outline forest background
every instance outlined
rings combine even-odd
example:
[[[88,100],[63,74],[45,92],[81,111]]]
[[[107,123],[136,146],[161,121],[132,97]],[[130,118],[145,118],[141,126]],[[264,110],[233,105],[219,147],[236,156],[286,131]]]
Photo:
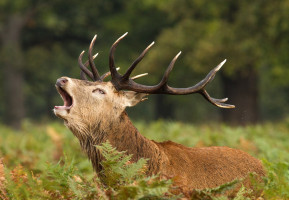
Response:
[[[253,124],[264,121],[278,121],[288,117],[289,85],[289,0],[278,1],[268,0],[245,1],[171,0],[125,0],[66,1],[52,0],[48,1],[32,0],[1,0],[0,6],[0,122],[18,129],[24,119],[40,122],[57,119],[52,112],[54,105],[61,105],[62,101],[54,86],[56,79],[62,76],[79,78],[80,70],[77,63],[78,56],[82,50],[87,50],[93,35],[98,34],[95,50],[99,55],[95,61],[98,68],[102,73],[108,71],[108,52],[113,42],[126,31],[130,33],[119,46],[116,53],[116,62],[122,74],[148,44],[155,40],[156,43],[137,69],[135,74],[148,72],[149,75],[137,81],[152,85],[158,82],[172,58],[180,51],[183,51],[170,76],[169,85],[177,87],[188,87],[198,82],[214,67],[226,58],[227,62],[208,87],[209,94],[215,98],[229,97],[229,103],[236,105],[236,109],[228,110],[218,109],[207,102],[199,95],[178,96],[162,95],[151,95],[147,101],[128,111],[134,120],[145,120],[168,119],[196,123],[221,122],[237,125]]]

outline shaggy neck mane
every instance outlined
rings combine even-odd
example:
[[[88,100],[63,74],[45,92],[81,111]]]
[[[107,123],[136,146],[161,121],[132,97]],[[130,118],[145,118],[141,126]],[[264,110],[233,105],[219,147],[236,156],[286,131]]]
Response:
[[[132,154],[132,161],[136,161],[141,158],[148,158],[148,171],[152,174],[156,174],[159,170],[160,157],[161,157],[159,148],[154,142],[142,136],[130,120],[126,112],[124,112],[119,116],[121,117],[109,122],[101,120],[108,118],[103,118],[99,121],[94,124],[92,130],[82,130],[78,128],[74,127],[69,127],[77,138],[78,138],[81,146],[84,151],[88,156],[91,161],[94,168],[96,172],[100,172],[102,168],[101,167],[100,162],[102,158],[100,152],[94,145],[100,145],[108,140],[112,146],[116,148],[119,151],[125,151],[129,154]]]

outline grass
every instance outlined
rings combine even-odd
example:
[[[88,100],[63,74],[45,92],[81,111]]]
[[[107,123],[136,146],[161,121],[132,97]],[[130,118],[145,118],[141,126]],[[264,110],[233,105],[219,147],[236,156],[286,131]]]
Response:
[[[0,124],[0,159],[4,165],[0,164],[0,199],[102,199],[176,199],[180,197],[169,193],[170,181],[161,181],[156,177],[148,177],[144,176],[145,166],[145,159],[137,163],[129,163],[129,157],[116,151],[108,144],[100,146],[107,155],[104,173],[107,180],[102,180],[94,174],[90,162],[81,150],[77,140],[68,129],[64,127],[61,123],[37,124],[25,122],[21,131],[16,132]],[[263,199],[289,199],[289,120],[285,120],[281,123],[268,123],[260,125],[241,127],[230,127],[222,124],[200,125],[195,126],[178,122],[157,121],[149,124],[142,122],[135,123],[140,132],[148,138],[158,141],[171,140],[189,146],[226,146],[241,149],[262,160],[267,170],[268,175],[265,179],[265,184],[261,186],[264,190]],[[226,199],[226,197],[212,196],[208,189],[204,197],[204,191],[199,192],[201,196],[195,198],[220,199]],[[245,199],[245,188],[241,188],[238,195],[235,199]]]

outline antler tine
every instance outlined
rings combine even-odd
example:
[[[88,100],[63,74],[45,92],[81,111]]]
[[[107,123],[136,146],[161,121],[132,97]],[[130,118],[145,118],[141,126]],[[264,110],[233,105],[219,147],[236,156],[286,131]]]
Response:
[[[106,78],[111,75],[111,72],[107,72],[100,77],[100,78],[102,81]]]
[[[82,80],[88,80],[84,72],[82,70],[80,75]],[[89,63],[89,60],[85,62],[84,65],[86,67],[88,67]],[[93,61],[98,55],[98,53],[96,53],[93,57]]]
[[[89,47],[88,56],[90,68],[91,68],[94,79],[92,80],[96,81],[100,81],[101,79],[98,71],[95,65],[93,59],[95,58],[92,55],[92,50],[94,46],[94,44],[96,40],[97,35],[95,35],[92,40]]]
[[[88,80],[84,72],[82,71],[81,70],[80,75],[81,79],[84,80]]]
[[[142,73],[144,74],[140,74],[133,77],[130,79],[134,80],[142,77],[148,75],[148,73]]]
[[[89,66],[89,61],[90,60],[86,61],[84,65],[87,67]],[[93,61],[98,55],[98,53],[96,53],[93,57]]]
[[[217,99],[210,97],[206,90],[205,91],[204,89],[200,91],[201,95],[211,103],[216,106],[218,107],[225,108],[235,108],[235,105],[225,104],[224,102],[228,100],[228,98],[221,99]]]
[[[155,42],[152,42],[141,54],[132,64],[126,72],[122,77],[122,79],[123,81],[128,80],[130,75],[131,75],[132,72],[140,61],[142,60],[149,49],[153,46]]]
[[[214,79],[216,73],[219,71],[226,61],[226,59],[223,61],[208,73],[206,77],[201,81],[194,86],[193,86],[192,90],[194,88],[196,90],[201,90],[199,89],[203,88],[210,82]]]
[[[109,72],[107,72],[100,77],[101,81],[102,81],[106,78],[111,75],[111,74],[110,70]],[[119,67],[115,69],[117,70],[117,71],[121,68]]]
[[[212,100],[215,101],[222,103],[226,102],[228,99],[229,98],[217,99],[211,97]]]
[[[177,59],[180,55],[181,54],[181,50],[173,59],[166,70],[164,74],[162,79],[158,85],[159,86],[161,87],[167,84],[169,75],[172,70]]]
[[[82,62],[82,58],[85,51],[82,51],[78,59],[79,66],[83,72],[93,80],[94,80],[93,74],[87,69],[87,66],[86,68]],[[81,77],[82,75],[82,79],[84,75],[82,73]],[[86,76],[84,79],[88,80],[87,79]]]
[[[109,66],[111,74],[113,80],[117,80],[114,78],[120,78],[120,74],[118,74],[115,66],[114,59],[114,54],[116,47],[121,40],[129,33],[127,32],[124,34],[119,38],[115,41],[110,50],[109,59]]]

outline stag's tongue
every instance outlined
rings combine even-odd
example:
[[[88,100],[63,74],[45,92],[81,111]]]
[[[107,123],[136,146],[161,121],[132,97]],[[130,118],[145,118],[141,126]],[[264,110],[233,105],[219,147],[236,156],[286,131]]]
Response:
[[[71,107],[63,106],[56,106],[53,108],[57,109],[61,110],[59,109],[63,110],[67,110]]]

